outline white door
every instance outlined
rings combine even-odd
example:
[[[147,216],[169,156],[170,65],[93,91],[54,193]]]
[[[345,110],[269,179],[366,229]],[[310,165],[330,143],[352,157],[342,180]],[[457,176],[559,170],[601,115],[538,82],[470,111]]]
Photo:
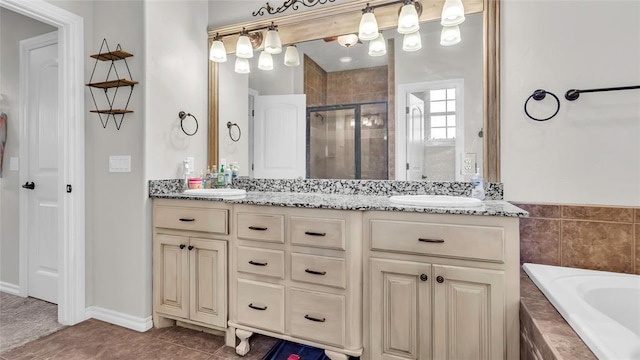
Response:
[[[407,172],[407,180],[423,180],[424,155],[424,150],[425,146],[424,139],[425,134],[424,127],[424,100],[411,93],[407,93],[407,107],[408,111],[406,115],[407,121]]]
[[[58,303],[58,218],[59,214],[58,183],[58,101],[58,56],[57,31],[22,41],[21,46],[27,47],[27,58],[20,64],[27,67],[26,76],[26,111],[24,123],[28,137],[28,153],[20,155],[26,159],[26,180],[21,191],[27,192],[28,252],[28,295],[54,303]]]
[[[270,96],[255,96],[254,137],[254,178],[304,178],[306,174],[306,95],[274,95]]]

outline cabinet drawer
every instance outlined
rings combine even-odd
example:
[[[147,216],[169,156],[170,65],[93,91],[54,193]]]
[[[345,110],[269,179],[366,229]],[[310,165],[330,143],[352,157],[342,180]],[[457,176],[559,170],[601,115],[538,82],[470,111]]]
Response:
[[[284,252],[277,250],[271,250],[247,247],[242,246],[238,246],[237,259],[237,271],[242,272],[251,273],[261,275],[275,277],[282,279],[284,279]]]
[[[431,255],[458,258],[464,258],[496,262],[504,262],[504,228],[496,227],[468,225],[455,225],[428,223],[379,220],[371,220],[370,224],[371,240],[371,250],[379,250]]]
[[[284,287],[280,285],[261,283],[242,279],[238,279],[237,288],[237,319],[239,323],[280,333],[284,333]]]
[[[290,219],[290,232],[292,244],[296,245],[345,250],[345,220],[341,219],[328,219],[316,218],[298,217],[292,216]]]
[[[291,306],[289,320],[290,318],[290,330],[292,335],[340,347],[344,346],[345,332],[345,296],[327,294],[291,288],[290,293]]]
[[[229,233],[228,224],[228,210],[224,209],[200,208],[170,207],[172,206],[156,206],[154,213],[154,223],[156,227],[207,232],[227,235]]]
[[[336,287],[345,289],[345,260],[340,258],[327,257],[303,254],[295,253],[291,253],[291,265],[292,269],[291,276],[292,280],[312,283]]]
[[[238,238],[243,239],[269,242],[284,243],[284,215],[271,215],[247,213],[237,213]]]

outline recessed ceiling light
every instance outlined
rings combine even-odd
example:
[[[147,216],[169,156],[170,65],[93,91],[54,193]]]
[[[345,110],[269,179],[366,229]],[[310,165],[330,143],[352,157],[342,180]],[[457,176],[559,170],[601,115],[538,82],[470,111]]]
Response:
[[[343,63],[347,63],[352,61],[353,60],[352,57],[347,56],[339,58],[339,61]]]

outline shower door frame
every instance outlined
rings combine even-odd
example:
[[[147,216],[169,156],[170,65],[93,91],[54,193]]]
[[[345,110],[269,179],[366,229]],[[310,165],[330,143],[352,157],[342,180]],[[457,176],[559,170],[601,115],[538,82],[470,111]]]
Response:
[[[311,112],[330,111],[354,109],[354,147],[355,175],[354,180],[361,180],[361,154],[361,132],[361,107],[369,105],[384,105],[385,122],[384,127],[386,138],[386,142],[384,163],[385,169],[384,168],[385,178],[375,180],[385,180],[389,179],[389,130],[388,101],[375,101],[369,102],[345,104],[329,105],[307,107],[306,112],[306,178],[309,179],[310,175],[311,166],[310,162],[311,158],[310,150],[311,132],[310,116]]]

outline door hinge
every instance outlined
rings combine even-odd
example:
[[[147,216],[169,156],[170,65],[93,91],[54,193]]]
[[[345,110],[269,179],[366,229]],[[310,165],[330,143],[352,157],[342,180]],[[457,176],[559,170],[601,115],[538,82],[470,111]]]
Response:
[[[68,184],[66,186],[66,191],[67,193],[71,193],[72,191],[72,185]]]
[[[251,112],[251,116],[255,116],[255,110],[252,110]]]
[[[406,163],[406,170],[409,170],[410,168],[410,164],[408,163]]]
[[[254,164],[251,164],[251,169],[253,172],[254,168]]]
[[[406,109],[405,110],[406,114],[409,114],[410,111],[408,106],[404,108]]]

